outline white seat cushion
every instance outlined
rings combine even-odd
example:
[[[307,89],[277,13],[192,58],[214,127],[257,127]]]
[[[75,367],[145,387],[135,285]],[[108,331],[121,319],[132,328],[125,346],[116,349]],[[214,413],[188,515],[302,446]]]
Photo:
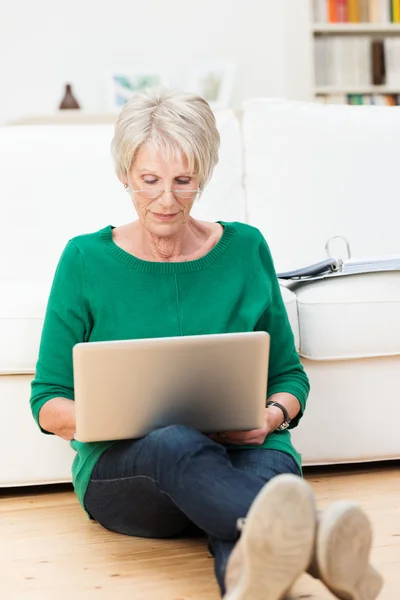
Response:
[[[29,374],[34,373],[39,349],[40,339],[50,286],[49,284],[33,282],[18,283],[3,281],[2,286],[2,292],[0,296],[0,375],[11,374]]]
[[[310,380],[311,390],[305,413],[300,426],[293,430],[293,440],[297,449],[301,453],[305,464],[322,464],[345,463],[396,459],[400,458],[400,440],[398,428],[400,413],[397,390],[400,386],[400,356],[367,358],[356,360],[317,361],[302,358],[302,363]],[[377,409],[377,404],[384,400],[384,410]]]
[[[68,442],[56,436],[42,434],[33,419],[29,407],[30,384],[32,379],[32,375],[13,375],[11,376],[0,376],[0,395],[2,407],[2,434],[0,438],[0,455],[8,458],[1,461],[0,474],[0,487],[57,483],[71,481],[71,467],[75,454]]]
[[[298,314],[296,295],[289,289],[284,286],[280,286],[282,296],[288,315],[289,320],[295,339],[296,350],[298,351],[300,346],[300,336]]]
[[[299,317],[300,337],[300,353],[303,357],[315,360],[336,360],[388,356],[400,354],[400,272],[391,272],[348,276],[321,280],[292,286],[296,293]]]

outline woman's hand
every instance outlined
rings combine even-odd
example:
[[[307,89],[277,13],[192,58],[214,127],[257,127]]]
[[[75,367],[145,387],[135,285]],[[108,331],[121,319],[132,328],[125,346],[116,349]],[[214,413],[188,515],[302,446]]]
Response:
[[[284,421],[284,416],[282,410],[276,406],[270,406],[265,409],[264,418],[264,423],[262,428],[257,430],[241,432],[227,432],[209,435],[212,439],[221,444],[244,445],[262,445],[268,434],[276,430]],[[292,394],[285,392],[270,395],[269,400],[277,402],[283,405],[286,409],[292,421],[297,416],[301,409],[300,401]]]
[[[265,409],[263,428],[249,431],[237,432],[227,432],[214,434],[210,434],[210,438],[217,442],[222,444],[243,445],[262,445],[266,439],[267,435],[273,431],[283,423],[283,415],[281,410],[277,407],[269,407]]]

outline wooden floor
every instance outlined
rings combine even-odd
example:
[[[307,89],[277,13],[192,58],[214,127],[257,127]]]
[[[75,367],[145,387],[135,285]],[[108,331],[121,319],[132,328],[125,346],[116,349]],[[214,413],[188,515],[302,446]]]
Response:
[[[213,576],[213,561],[207,554],[204,539],[163,541],[135,539],[110,533],[85,517],[70,487],[21,490],[0,490],[0,599],[5,600],[93,600],[216,600],[220,597]],[[336,499],[346,498],[359,502],[373,521],[375,537],[372,559],[385,578],[385,587],[380,597],[383,600],[400,600],[400,489],[399,464],[385,465],[360,467],[356,470],[342,469],[319,471],[309,470],[305,473],[315,492],[320,508]],[[326,591],[321,584],[304,575],[296,584],[291,594],[292,599],[332,600],[333,596]]]

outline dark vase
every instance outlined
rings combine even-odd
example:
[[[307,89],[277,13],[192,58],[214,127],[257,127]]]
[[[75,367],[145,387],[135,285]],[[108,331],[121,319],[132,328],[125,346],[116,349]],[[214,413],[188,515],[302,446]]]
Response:
[[[80,107],[76,99],[73,94],[71,84],[67,84],[66,83],[64,96],[59,107],[61,109],[79,109]]]

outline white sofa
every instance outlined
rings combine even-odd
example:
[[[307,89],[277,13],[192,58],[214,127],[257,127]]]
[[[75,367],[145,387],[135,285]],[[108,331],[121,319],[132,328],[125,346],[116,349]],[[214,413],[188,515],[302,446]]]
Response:
[[[260,100],[250,102],[245,106],[243,123],[245,160],[245,179],[249,222],[258,225],[269,242],[278,272],[308,264],[325,258],[325,241],[333,236],[342,235],[348,239],[354,256],[400,254],[400,204],[398,200],[398,168],[400,152],[400,110],[391,108],[335,106]],[[300,331],[300,353],[311,382],[311,392],[304,420],[293,436],[307,463],[317,464],[381,460],[400,458],[400,437],[398,433],[400,376],[400,272],[383,274],[355,276],[291,287],[296,292]]]
[[[196,206],[195,213],[201,219],[246,221],[262,229],[271,247],[278,271],[324,258],[325,239],[338,234],[347,235],[356,254],[400,253],[398,229],[400,211],[396,196],[398,154],[400,150],[400,113],[397,109],[324,106],[275,101],[259,100],[245,103],[242,124],[231,110],[216,114],[222,140],[220,161],[209,187]],[[39,433],[29,411],[30,382],[33,377],[47,297],[56,263],[67,240],[74,235],[132,219],[131,201],[114,174],[109,149],[112,125],[81,125],[4,127],[0,129],[0,222],[4,225],[0,242],[0,399],[4,411],[0,451],[4,458],[0,467],[0,487],[69,481],[73,453],[64,441]],[[306,464],[323,464],[400,458],[400,439],[396,430],[400,411],[396,396],[400,386],[400,273],[349,277],[299,286],[292,290],[283,286],[282,291],[302,359],[311,381],[309,406],[301,426],[292,434]]]

